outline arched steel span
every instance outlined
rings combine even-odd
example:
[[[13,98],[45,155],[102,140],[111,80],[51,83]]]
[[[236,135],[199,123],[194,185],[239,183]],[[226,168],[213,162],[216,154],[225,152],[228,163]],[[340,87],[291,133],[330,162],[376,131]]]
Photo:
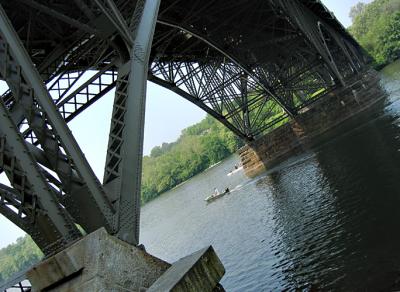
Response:
[[[335,18],[319,1],[305,0],[214,0],[210,1],[158,0],[149,1],[103,0],[18,0],[12,1],[0,0],[0,78],[7,82],[9,89],[0,100],[0,168],[8,177],[10,186],[0,185],[0,212],[30,235],[47,255],[63,248],[81,236],[75,224],[79,224],[87,233],[103,226],[111,233],[132,244],[138,244],[141,155],[146,79],[172,90],[203,109],[245,140],[253,140],[285,119],[296,117],[305,106],[324,96],[329,90],[345,84],[347,78],[363,70],[367,59],[362,50]],[[66,124],[115,87],[116,89],[104,178],[102,183],[97,179]]]

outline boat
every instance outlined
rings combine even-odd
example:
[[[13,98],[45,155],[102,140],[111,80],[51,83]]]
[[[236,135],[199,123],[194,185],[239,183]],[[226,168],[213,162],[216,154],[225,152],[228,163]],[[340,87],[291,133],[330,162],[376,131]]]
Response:
[[[227,175],[228,176],[230,176],[242,170],[243,170],[243,166],[242,166],[238,167],[239,168],[232,170],[234,171],[230,171]]]
[[[210,202],[215,200],[229,193],[230,193],[230,191],[226,191],[221,193],[215,194],[213,194],[209,196],[204,199],[206,202]]]

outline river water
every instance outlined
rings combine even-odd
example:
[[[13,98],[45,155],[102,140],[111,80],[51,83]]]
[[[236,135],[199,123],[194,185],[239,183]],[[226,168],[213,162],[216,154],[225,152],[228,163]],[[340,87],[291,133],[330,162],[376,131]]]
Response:
[[[242,172],[227,176],[239,159],[235,155],[144,206],[141,219],[141,240],[151,254],[171,262],[209,245],[214,247],[227,271],[221,282],[227,291],[261,291],[302,290],[385,291],[400,288],[400,61],[383,69],[382,82],[390,95],[384,107],[369,115],[368,121],[363,121],[361,126],[346,132],[342,129],[336,129],[337,137],[302,155],[293,158],[255,179],[247,179]],[[203,200],[215,187],[222,189],[229,187],[235,191],[209,204]]]

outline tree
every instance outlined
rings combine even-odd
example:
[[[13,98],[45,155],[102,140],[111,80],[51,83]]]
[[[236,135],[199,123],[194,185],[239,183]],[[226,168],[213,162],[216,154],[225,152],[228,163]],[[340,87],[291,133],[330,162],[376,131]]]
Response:
[[[392,62],[400,57],[400,11],[391,18],[389,23],[383,35],[379,37],[381,43],[382,51],[382,55],[385,60],[389,62]]]
[[[374,58],[376,66],[380,67],[391,62],[399,57],[399,37],[400,29],[398,17],[400,6],[400,0],[376,0],[368,4],[364,4],[362,10],[360,5],[356,5],[352,13],[355,17],[353,20],[353,24],[349,29],[350,32],[367,52]]]
[[[30,237],[27,235],[24,237],[17,239],[16,243],[11,244],[4,248],[0,250],[0,282],[6,280],[10,277],[16,273],[20,271],[28,268],[39,261],[43,256],[43,255],[39,249]]]
[[[366,4],[361,2],[360,2],[351,8],[349,15],[353,22],[354,22],[357,17],[357,16],[361,15],[363,11],[365,8]]]

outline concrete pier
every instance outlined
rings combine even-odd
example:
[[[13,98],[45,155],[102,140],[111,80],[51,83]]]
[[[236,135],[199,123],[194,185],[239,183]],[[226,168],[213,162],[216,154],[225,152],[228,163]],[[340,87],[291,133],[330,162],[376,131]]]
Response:
[[[250,177],[254,177],[292,156],[303,152],[318,143],[320,137],[324,134],[352,118],[369,109],[378,102],[383,100],[386,95],[379,83],[380,79],[376,71],[369,70],[354,77],[347,81],[347,86],[339,88],[329,93],[321,99],[307,107],[302,109],[298,116],[286,124],[270,132],[253,142],[243,147],[238,151],[244,168],[245,174]]]
[[[86,291],[113,291],[117,292],[136,291],[223,291],[222,287],[218,284],[225,271],[223,266],[212,248],[208,247],[178,261],[172,265],[147,253],[146,251],[128,244],[108,234],[105,229],[101,228],[83,238],[61,252],[45,260],[30,270],[27,275],[32,285],[33,291],[59,291],[63,292]]]

